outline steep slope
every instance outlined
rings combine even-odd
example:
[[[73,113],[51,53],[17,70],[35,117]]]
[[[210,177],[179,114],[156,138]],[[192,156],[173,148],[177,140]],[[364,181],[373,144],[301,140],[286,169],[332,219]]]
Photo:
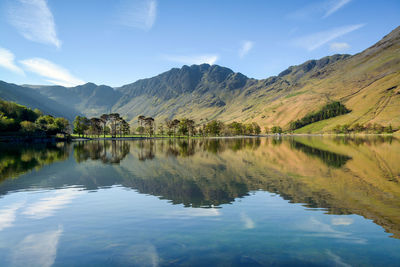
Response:
[[[112,107],[121,96],[121,93],[106,85],[97,85],[93,83],[86,83],[86,84],[68,88],[61,86],[29,86],[53,100],[68,106],[73,107],[88,116],[96,116],[110,112]]]
[[[167,117],[190,117],[199,121],[207,119],[221,119],[225,121],[239,120],[244,121],[251,119],[251,112],[258,111],[254,104],[261,98],[265,100],[287,95],[290,91],[290,86],[331,64],[346,59],[350,55],[334,55],[317,60],[310,60],[299,66],[292,66],[277,76],[259,81],[247,77],[240,73],[236,73],[229,69],[216,65],[211,66],[207,64],[184,66],[180,69],[173,69],[152,78],[141,80],[118,89],[123,95],[114,107],[115,111],[134,119],[139,114],[154,116],[160,119]],[[266,95],[259,95],[255,98],[255,93],[263,90],[270,93]]]
[[[69,107],[53,100],[49,98],[30,88],[20,86],[0,81],[0,98],[4,100],[15,102],[33,109],[37,108],[46,114],[49,114],[58,117],[64,117],[72,121],[74,117],[81,114],[81,112],[75,109]]]
[[[175,68],[149,79],[144,79],[128,85],[123,86],[118,89],[123,95],[113,108],[115,111],[128,116],[128,118],[135,119],[138,114],[144,114],[162,119],[162,118],[178,116],[189,116],[199,120],[203,118],[215,118],[225,107],[229,103],[248,86],[256,81],[254,79],[250,79],[240,73],[235,73],[230,69],[215,65],[202,64],[200,65],[184,66],[180,69]]]

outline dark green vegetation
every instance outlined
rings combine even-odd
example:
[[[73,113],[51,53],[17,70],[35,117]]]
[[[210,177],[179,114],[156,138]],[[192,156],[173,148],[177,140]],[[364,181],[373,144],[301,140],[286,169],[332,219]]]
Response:
[[[117,113],[112,113],[110,114],[104,114],[99,118],[91,118],[89,119],[85,117],[81,116],[76,117],[73,123],[74,128],[73,129],[73,133],[78,134],[78,136],[93,135],[98,137],[101,135],[106,138],[106,134],[111,134],[111,137],[117,137],[117,136],[121,137],[130,134],[130,125]]]
[[[356,123],[352,125],[347,124],[343,125],[336,125],[333,130],[336,133],[348,134],[349,133],[370,133],[379,134],[386,133],[390,134],[394,132],[394,130],[391,125],[385,127],[377,123],[371,124],[370,122],[366,125],[362,125],[358,123]]]
[[[295,139],[291,144],[291,148],[297,149],[307,154],[320,159],[326,164],[329,166],[336,167],[334,168],[339,168],[346,164],[347,161],[351,159],[351,157],[328,151],[313,147],[304,144],[300,142],[296,142]]]
[[[59,86],[20,86],[0,82],[0,98],[22,104],[32,108],[39,108],[46,114],[57,116],[62,115],[72,121],[75,116],[99,117],[103,114],[118,113],[139,132],[145,133],[144,125],[140,125],[136,118],[140,114],[146,114],[158,123],[175,118],[188,118],[199,123],[214,120],[228,124],[235,121],[246,124],[255,122],[264,127],[263,133],[275,126],[285,131],[296,129],[300,133],[333,133],[335,125],[348,125],[352,127],[357,123],[363,125],[376,123],[397,131],[400,127],[400,26],[376,44],[356,55],[334,55],[292,66],[275,76],[260,80],[253,79],[224,67],[206,64],[187,66],[172,69],[154,77],[137,81],[117,88],[90,83],[70,88]],[[338,107],[327,108],[333,103],[340,103]]]
[[[316,112],[308,114],[304,117],[300,119],[290,123],[290,130],[292,131],[303,127],[309,124],[311,124],[315,122],[320,121],[334,117],[345,114],[350,112],[351,111],[344,106],[344,105],[339,102],[333,102],[327,104],[321,108],[321,109]]]
[[[67,119],[63,118],[55,118],[50,115],[43,115],[43,113],[37,109],[33,110],[24,106],[11,102],[0,100],[0,133],[3,135],[10,135],[18,132],[23,135],[34,135],[47,136],[59,134],[67,134],[69,131],[69,123]]]
[[[35,169],[37,170],[44,166],[60,161],[67,160],[69,153],[67,143],[59,143],[56,145],[51,143],[27,144],[15,144],[11,145],[3,143],[0,143],[0,182],[8,178],[13,178]]]

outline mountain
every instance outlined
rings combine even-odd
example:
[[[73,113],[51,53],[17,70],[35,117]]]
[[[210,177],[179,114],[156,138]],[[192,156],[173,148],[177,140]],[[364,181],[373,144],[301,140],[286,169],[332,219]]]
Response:
[[[42,111],[43,113],[52,115],[58,117],[64,117],[71,120],[77,115],[81,115],[82,113],[75,109],[61,103],[53,100],[41,94],[37,91],[33,89],[26,87],[20,86],[2,81],[0,81],[0,98],[4,100],[15,102],[22,105],[35,109],[36,108]]]
[[[276,125],[287,128],[291,122],[319,109],[330,101],[340,101],[352,112],[333,118],[317,122],[299,129],[298,132],[328,132],[337,124],[374,123],[385,125],[391,124],[395,128],[400,128],[400,26],[373,46],[355,55],[334,55],[315,60],[310,60],[300,65],[292,66],[275,76],[260,80],[249,78],[242,74],[221,66],[204,64],[174,68],[155,77],[140,80],[115,89],[108,86],[89,83],[79,86],[68,88],[60,86],[27,86],[23,87],[36,91],[42,96],[89,116],[98,116],[106,112],[118,112],[134,124],[138,115],[152,116],[157,119],[190,117],[199,122],[206,120],[217,119],[227,122],[235,121],[259,123],[262,127]],[[0,98],[3,89],[0,87]],[[17,96],[14,101],[19,101]]]
[[[88,83],[74,87],[52,86],[32,86],[26,85],[27,87],[31,87],[50,99],[73,108],[88,116],[95,116],[111,112],[112,107],[121,96],[121,93],[106,85],[97,85],[93,83]]]

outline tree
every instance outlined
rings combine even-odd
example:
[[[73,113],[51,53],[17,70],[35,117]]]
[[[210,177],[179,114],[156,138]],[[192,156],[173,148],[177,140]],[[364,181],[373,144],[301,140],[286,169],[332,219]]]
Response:
[[[90,119],[90,123],[89,130],[90,134],[97,135],[97,137],[99,137],[103,129],[102,126],[102,120],[98,118],[92,118]]]
[[[111,113],[110,115],[109,113],[109,118],[111,129],[111,133],[112,137],[116,137],[117,135],[117,128],[121,118],[119,114],[117,113]]]
[[[140,126],[144,126],[142,125],[145,120],[146,117],[142,115],[138,116],[138,123]]]
[[[205,127],[205,132],[210,135],[217,136],[219,136],[224,125],[221,121],[213,120],[209,122],[208,122]]]
[[[245,127],[245,133],[248,135],[252,135],[254,133],[254,129],[252,124],[246,124]]]
[[[228,129],[230,130],[233,135],[242,135],[244,132],[244,128],[243,124],[235,121],[233,122],[228,125]]]
[[[259,135],[261,132],[261,127],[255,122],[252,123],[253,126],[254,134]]]
[[[178,119],[175,119],[172,121],[173,133],[175,137],[176,132],[176,128],[177,128],[180,122]]]
[[[78,134],[79,137],[83,135],[84,135],[85,131],[89,130],[90,120],[85,117],[81,116],[77,116],[74,121],[73,124],[74,127],[73,130],[74,133]]]
[[[36,125],[36,124],[30,121],[23,121],[20,123],[21,127],[21,131],[25,133],[31,134],[35,132],[37,130]]]
[[[271,129],[272,133],[277,134],[281,134],[282,132],[282,128],[279,126],[273,126]]]
[[[270,130],[268,126],[265,126],[264,129],[265,134],[269,134],[270,132]]]
[[[103,126],[103,136],[105,139],[106,133],[107,123],[109,119],[109,114],[105,114],[101,115],[100,119]]]
[[[160,135],[164,135],[164,127],[162,123],[160,123],[158,127],[158,132]]]
[[[55,118],[54,123],[55,124],[57,128],[57,132],[59,133],[66,134],[70,131],[69,126],[70,125],[68,120],[60,117],[61,118]]]
[[[121,131],[123,135],[128,135],[130,132],[130,127],[129,123],[128,123],[123,119],[122,118],[121,125]]]
[[[170,137],[173,133],[174,124],[172,120],[166,119],[165,120],[165,124],[167,129],[167,133]]]
[[[154,118],[150,117],[148,117],[144,119],[146,133],[147,132],[151,137],[154,133]]]
[[[140,135],[144,135],[143,134],[145,130],[146,129],[142,126],[140,126],[136,128],[136,133],[137,131]]]

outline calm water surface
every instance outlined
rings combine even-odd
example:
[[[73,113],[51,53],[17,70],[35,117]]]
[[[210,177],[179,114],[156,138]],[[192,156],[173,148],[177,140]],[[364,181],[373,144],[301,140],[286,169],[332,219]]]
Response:
[[[370,138],[360,139],[342,138],[300,137],[278,139],[272,138],[121,141],[93,141],[80,143],[48,145],[14,145],[0,144],[0,266],[178,266],[261,266],[265,265],[344,266],[400,266],[400,141],[392,138]]]

